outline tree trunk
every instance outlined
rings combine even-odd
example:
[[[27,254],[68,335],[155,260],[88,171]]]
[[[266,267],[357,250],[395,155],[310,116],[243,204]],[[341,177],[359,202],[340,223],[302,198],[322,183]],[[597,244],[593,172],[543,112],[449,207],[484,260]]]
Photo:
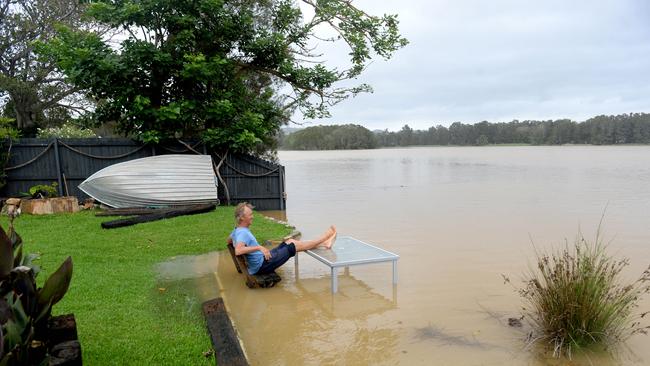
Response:
[[[28,91],[23,92],[17,91],[10,92],[10,96],[14,105],[14,109],[16,116],[16,121],[18,129],[22,131],[28,131],[33,130],[36,126],[36,119],[43,113],[39,109],[39,103],[38,96]]]

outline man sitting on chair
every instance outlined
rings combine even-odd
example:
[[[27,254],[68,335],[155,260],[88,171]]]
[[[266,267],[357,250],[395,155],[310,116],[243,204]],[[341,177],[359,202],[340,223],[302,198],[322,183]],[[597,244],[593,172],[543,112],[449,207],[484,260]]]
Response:
[[[267,274],[272,272],[283,264],[297,252],[309,250],[321,246],[330,249],[335,241],[336,233],[335,227],[331,226],[319,239],[302,241],[293,239],[289,239],[282,243],[277,247],[270,250],[258,244],[257,240],[250,230],[253,219],[253,213],[252,206],[247,203],[239,203],[235,209],[235,218],[238,226],[230,233],[229,242],[233,243],[235,250],[235,255],[240,255],[245,254],[248,267],[249,274]]]

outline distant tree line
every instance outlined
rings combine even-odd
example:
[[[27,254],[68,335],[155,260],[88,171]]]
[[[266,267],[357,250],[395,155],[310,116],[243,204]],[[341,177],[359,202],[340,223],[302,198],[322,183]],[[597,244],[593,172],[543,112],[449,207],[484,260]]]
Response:
[[[477,146],[491,144],[521,144],[544,145],[579,144],[607,145],[618,144],[650,144],[650,113],[635,113],[612,116],[597,116],[580,123],[567,119],[540,121],[530,120],[492,123],[485,121],[474,124],[453,123],[448,127],[440,125],[433,126],[426,130],[415,130],[405,124],[400,131],[394,132],[386,130],[372,132],[361,126],[356,125],[334,126],[317,126],[306,128],[285,137],[282,146],[286,149],[306,150],[327,149],[352,149],[424,145],[442,145]]]
[[[286,149],[295,150],[327,150],[350,149],[371,149],[377,147],[377,139],[373,133],[365,127],[358,125],[350,124],[346,125],[315,126],[306,128],[290,134],[282,139],[281,146]]]

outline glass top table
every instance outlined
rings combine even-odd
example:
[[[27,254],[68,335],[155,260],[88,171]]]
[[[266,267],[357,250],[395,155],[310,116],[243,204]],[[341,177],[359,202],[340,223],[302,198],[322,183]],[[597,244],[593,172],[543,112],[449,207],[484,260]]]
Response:
[[[306,251],[310,256],[330,267],[331,271],[331,275],[332,293],[336,293],[338,284],[337,277],[337,268],[343,267],[392,261],[393,267],[393,284],[397,284],[397,272],[396,263],[400,256],[349,236],[339,236],[331,249],[319,248]],[[296,254],[296,263],[298,258]]]

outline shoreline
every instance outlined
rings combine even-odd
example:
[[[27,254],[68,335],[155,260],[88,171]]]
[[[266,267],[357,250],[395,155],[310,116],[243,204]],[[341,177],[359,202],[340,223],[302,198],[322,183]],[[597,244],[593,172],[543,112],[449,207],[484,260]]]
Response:
[[[501,147],[650,147],[650,144],[639,144],[635,143],[627,144],[603,144],[599,145],[593,144],[532,144],[505,143],[507,144],[466,145],[419,145],[397,146],[386,146],[374,148],[360,149],[308,149],[300,150],[279,148],[277,152],[292,151],[308,152],[315,151],[353,151],[376,150],[406,149],[413,148],[470,148]]]

